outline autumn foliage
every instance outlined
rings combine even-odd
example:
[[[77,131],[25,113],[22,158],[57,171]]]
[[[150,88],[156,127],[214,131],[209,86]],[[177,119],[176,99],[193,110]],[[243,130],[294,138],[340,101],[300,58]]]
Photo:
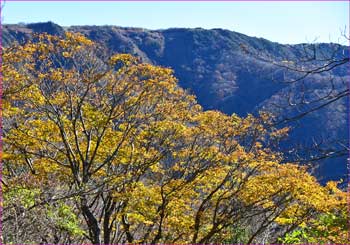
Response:
[[[269,148],[289,133],[287,128],[277,130],[270,125],[271,115],[261,112],[259,117],[248,116],[244,118],[215,111],[203,111],[194,98],[178,86],[172,70],[144,63],[129,54],[118,54],[106,59],[99,57],[96,44],[81,35],[66,32],[65,37],[41,35],[22,45],[14,45],[3,50],[3,98],[2,102],[3,132],[3,189],[4,201],[2,222],[4,242],[27,243],[91,243],[97,244],[124,243],[201,243],[318,242],[346,243],[346,197],[334,181],[323,187],[307,172],[306,168],[293,164],[281,164],[284,155]],[[334,217],[333,221],[323,221],[329,216]]]

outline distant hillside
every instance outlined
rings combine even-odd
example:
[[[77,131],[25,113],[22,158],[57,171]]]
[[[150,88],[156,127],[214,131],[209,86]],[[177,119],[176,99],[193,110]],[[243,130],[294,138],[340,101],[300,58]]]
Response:
[[[125,28],[114,26],[82,26],[62,27],[50,22],[24,25],[3,25],[3,45],[7,46],[16,41],[22,42],[30,38],[34,32],[46,32],[52,34],[62,35],[65,31],[80,32],[101,45],[102,49],[109,53],[130,53],[140,57],[147,62],[172,68],[180,82],[180,85],[196,95],[200,104],[206,109],[217,109],[229,114],[234,113],[243,116],[249,113],[256,113],[262,109],[271,111],[279,115],[281,119],[298,115],[298,111],[306,111],[310,105],[306,103],[299,106],[292,106],[300,99],[300,91],[305,91],[305,100],[314,101],[332,89],[339,92],[343,90],[350,78],[348,71],[349,64],[342,65],[323,73],[308,76],[302,83],[287,83],[286,81],[297,78],[300,74],[296,72],[290,72],[271,63],[276,62],[280,64],[298,62],[304,58],[305,52],[316,49],[315,56],[349,56],[349,48],[337,44],[297,45],[284,45],[259,38],[251,37],[236,32],[219,29],[206,30],[201,28],[191,29],[178,28],[163,30],[149,30],[138,28]],[[290,137],[282,146],[287,154],[297,154],[317,158],[319,153],[313,149],[305,150],[305,146],[311,146],[317,143],[332,156],[337,156],[337,151],[343,147],[338,140],[342,140],[342,144],[348,143],[347,127],[349,120],[347,114],[347,96],[307,115],[300,120],[287,124],[294,127]],[[346,156],[316,161],[322,163],[317,174],[322,182],[329,179],[337,179],[346,177]],[[312,62],[305,62],[306,66],[313,66],[317,67],[318,63]],[[302,150],[297,152],[293,151],[300,142]]]

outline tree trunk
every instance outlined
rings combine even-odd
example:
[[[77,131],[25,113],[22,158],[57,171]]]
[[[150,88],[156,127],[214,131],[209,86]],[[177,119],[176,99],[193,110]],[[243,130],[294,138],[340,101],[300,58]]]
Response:
[[[101,244],[100,237],[101,229],[100,231],[99,225],[97,220],[91,211],[90,212],[89,206],[88,206],[86,197],[81,197],[81,210],[84,216],[89,229],[90,237],[92,243],[95,244]]]

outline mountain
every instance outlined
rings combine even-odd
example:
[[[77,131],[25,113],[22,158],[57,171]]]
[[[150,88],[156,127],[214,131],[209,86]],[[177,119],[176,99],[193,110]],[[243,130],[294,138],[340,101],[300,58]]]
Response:
[[[250,37],[236,32],[220,29],[207,30],[199,28],[192,29],[180,28],[174,28],[163,30],[149,30],[141,28],[126,28],[114,26],[80,26],[62,27],[52,22],[3,26],[3,45],[7,46],[14,42],[23,42],[28,39],[36,32],[46,32],[50,34],[62,35],[64,31],[79,32],[98,43],[101,48],[109,53],[130,53],[139,57],[146,62],[172,68],[182,87],[196,95],[200,104],[206,109],[217,109],[229,114],[235,113],[243,117],[249,113],[255,114],[260,110],[270,111],[278,115],[277,119],[282,121],[281,126],[288,126],[292,128],[289,139],[281,145],[283,151],[289,160],[293,160],[297,155],[315,160],[310,162],[320,167],[315,172],[321,182],[332,179],[346,178],[346,159],[344,148],[349,138],[347,128],[349,121],[347,110],[347,95],[335,101],[336,96],[346,89],[346,84],[349,80],[349,62],[321,72],[313,72],[304,79],[297,80],[304,74],[297,71],[287,70],[282,66],[301,67],[313,70],[326,62],[312,60],[305,62],[306,56],[321,60],[329,57],[339,59],[343,57],[349,57],[349,48],[338,44],[328,44],[324,43],[312,44],[284,45],[261,38]],[[283,119],[292,119],[303,113],[321,107],[298,120],[287,120],[284,124]],[[328,154],[326,159],[322,159],[324,154]],[[321,101],[322,96],[328,96]],[[327,105],[322,106],[325,101]],[[287,81],[299,80],[295,82]]]

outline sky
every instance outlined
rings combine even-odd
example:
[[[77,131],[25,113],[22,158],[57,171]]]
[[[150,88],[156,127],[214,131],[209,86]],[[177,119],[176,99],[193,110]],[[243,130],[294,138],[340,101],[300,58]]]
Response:
[[[166,2],[162,1],[114,1],[84,1],[77,2],[57,1],[19,1],[7,0],[3,9],[2,20],[4,24],[27,23],[51,21],[63,26],[78,25],[114,25],[126,27],[140,27],[150,29],[164,29],[174,27],[183,27],[192,28],[201,27],[206,29],[219,28],[235,31],[251,36],[262,37],[272,41],[288,44],[311,42],[334,42],[347,44],[346,39],[340,37],[343,32],[349,33],[349,1],[312,1],[304,2],[296,1],[276,2],[268,1],[262,2],[224,1],[220,2],[196,1],[191,2],[177,1]]]

